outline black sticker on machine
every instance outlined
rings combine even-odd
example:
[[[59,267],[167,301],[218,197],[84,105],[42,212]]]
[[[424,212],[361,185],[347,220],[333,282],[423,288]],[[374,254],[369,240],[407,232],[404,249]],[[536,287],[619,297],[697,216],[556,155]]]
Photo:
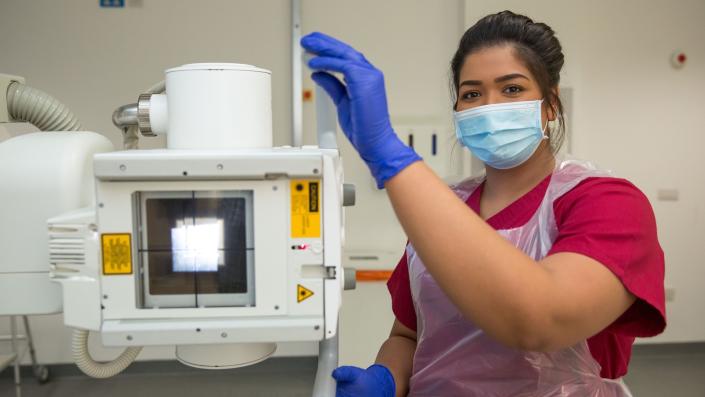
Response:
[[[309,212],[319,212],[319,182],[309,182]]]

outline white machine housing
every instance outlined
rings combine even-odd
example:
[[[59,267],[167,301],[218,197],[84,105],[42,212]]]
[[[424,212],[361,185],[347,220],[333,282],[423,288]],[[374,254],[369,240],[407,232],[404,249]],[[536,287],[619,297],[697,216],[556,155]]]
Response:
[[[184,65],[166,70],[166,80],[167,94],[152,94],[148,106],[140,109],[141,116],[149,120],[151,132],[155,134],[167,134],[167,148],[180,150],[258,148],[272,148],[271,71],[250,65],[227,63],[196,63]]]
[[[85,247],[85,265],[53,264],[52,277],[63,284],[65,324],[69,326],[101,332],[105,346],[135,346],[292,341],[317,341],[335,336],[342,289],[341,247],[342,231],[342,171],[337,151],[307,147],[230,151],[183,151],[167,150],[114,152],[96,155],[94,163],[97,203],[97,212],[79,211],[49,220],[51,241],[81,239]],[[192,307],[160,307],[160,303],[146,305],[147,295],[145,280],[148,274],[140,249],[144,241],[144,222],[140,223],[140,203],[136,196],[159,192],[203,192],[207,196],[213,196],[214,192],[238,192],[251,191],[252,256],[248,290],[252,295],[252,301],[232,305],[214,302]],[[292,232],[292,216],[298,216],[291,200],[298,181],[320,182],[320,235],[316,237],[296,237]],[[132,268],[131,274],[105,274],[100,254],[101,237],[113,234],[129,234]],[[300,300],[301,286],[308,297]]]
[[[17,315],[58,313],[62,311],[61,288],[47,277],[50,271],[50,252],[46,230],[46,220],[50,217],[72,209],[94,205],[94,185],[92,176],[93,154],[112,151],[114,147],[106,137],[90,132],[36,132],[13,137],[0,143],[0,195],[2,202],[0,209],[0,298],[0,315]]]
[[[167,133],[167,150],[133,150],[95,154],[92,165],[95,187],[95,206],[70,211],[48,220],[51,278],[62,285],[65,325],[75,327],[73,349],[79,368],[89,375],[99,377],[112,376],[128,366],[144,345],[176,345],[177,359],[188,365],[206,368],[230,368],[259,362],[275,352],[276,342],[318,341],[321,351],[315,390],[333,390],[329,374],[337,364],[337,325],[344,279],[342,264],[343,206],[354,203],[354,191],[343,183],[342,163],[335,139],[335,109],[330,101],[319,104],[319,147],[272,148],[270,88],[270,72],[242,64],[193,64],[167,70],[166,94],[142,94],[136,106],[136,123],[143,134]],[[108,366],[93,362],[87,352],[87,331],[99,331],[104,346],[129,348]]]

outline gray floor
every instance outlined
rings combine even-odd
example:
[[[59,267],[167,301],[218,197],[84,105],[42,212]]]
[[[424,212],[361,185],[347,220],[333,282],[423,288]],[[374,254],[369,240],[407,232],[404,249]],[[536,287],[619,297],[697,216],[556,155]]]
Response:
[[[27,376],[23,373],[22,397],[76,397],[81,396],[126,397],[226,397],[252,396],[273,397],[291,396],[296,397],[311,396],[316,367],[316,358],[274,358],[254,366],[233,370],[200,370],[187,367],[177,362],[135,362],[123,373],[111,379],[92,379],[80,374],[73,365],[51,366],[52,377],[45,385],[39,385],[31,376],[29,368],[26,368]],[[0,397],[14,397],[14,389],[11,368],[7,368],[0,376]]]
[[[156,397],[193,396],[200,397],[241,396],[310,396],[316,365],[316,358],[275,358],[254,366],[237,370],[217,371],[207,371],[191,369],[174,362],[142,362],[133,364],[126,372],[114,378],[103,380],[90,379],[79,374],[74,366],[64,365],[51,367],[53,377],[46,385],[40,385],[29,375],[29,368],[25,368],[25,375],[22,390],[22,397],[65,397],[88,396],[113,397],[121,396],[136,397]],[[630,368],[630,373],[625,379],[635,397],[705,397],[705,344],[686,344],[682,345],[636,346]],[[0,376],[0,397],[14,397],[14,389],[11,377],[12,371],[8,368]]]
[[[705,397],[705,344],[676,344],[678,345],[635,346],[629,369],[629,374],[625,377],[625,381],[635,397]]]

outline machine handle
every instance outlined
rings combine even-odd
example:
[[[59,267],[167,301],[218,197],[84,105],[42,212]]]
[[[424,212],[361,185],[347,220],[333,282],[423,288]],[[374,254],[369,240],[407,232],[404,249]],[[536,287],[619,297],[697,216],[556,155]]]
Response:
[[[317,135],[319,149],[338,149],[336,133],[337,127],[337,110],[335,105],[332,100],[322,87],[316,85],[315,97],[316,105]]]

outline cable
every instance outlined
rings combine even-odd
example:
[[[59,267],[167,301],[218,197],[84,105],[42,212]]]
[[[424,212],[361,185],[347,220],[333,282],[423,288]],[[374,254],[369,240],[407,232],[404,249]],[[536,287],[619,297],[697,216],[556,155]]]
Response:
[[[120,373],[130,365],[136,358],[142,349],[142,347],[132,347],[126,348],[120,356],[113,360],[108,362],[96,362],[90,355],[88,348],[88,342],[89,330],[75,329],[73,333],[72,342],[72,348],[73,358],[76,364],[85,374],[94,378],[106,378],[111,377]]]

